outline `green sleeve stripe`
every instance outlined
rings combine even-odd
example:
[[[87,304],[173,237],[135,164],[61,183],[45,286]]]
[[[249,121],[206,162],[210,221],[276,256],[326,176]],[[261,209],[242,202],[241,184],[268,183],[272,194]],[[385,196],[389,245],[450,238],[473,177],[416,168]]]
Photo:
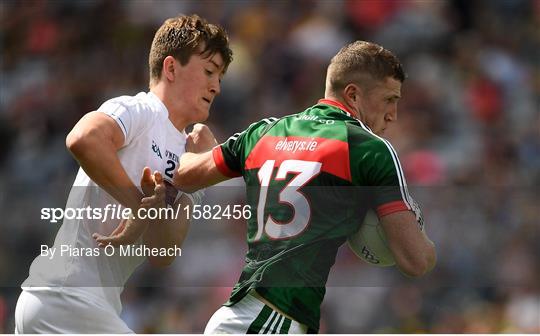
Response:
[[[246,129],[241,132],[236,133],[232,135],[229,139],[236,140],[251,127],[257,124],[257,122],[250,124]],[[275,117],[268,117],[270,118],[265,118],[261,120],[267,124],[271,124],[279,119]]]
[[[277,120],[279,119],[275,117],[270,117],[268,118],[261,119],[268,124],[270,124],[276,121]]]
[[[401,165],[397,154],[391,144],[385,139],[375,134],[361,122],[360,123],[361,127],[368,132],[384,143],[388,149],[391,155],[396,169],[400,187],[402,198],[408,209],[411,210],[412,208],[411,203],[412,205],[411,197],[409,194],[407,186]]]
[[[240,133],[236,133],[229,137],[230,140],[237,140],[238,138],[243,132],[238,132]]]

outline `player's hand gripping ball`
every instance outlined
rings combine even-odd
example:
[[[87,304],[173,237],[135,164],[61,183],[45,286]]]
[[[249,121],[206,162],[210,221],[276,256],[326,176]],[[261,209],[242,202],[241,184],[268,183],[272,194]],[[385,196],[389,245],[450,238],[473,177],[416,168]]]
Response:
[[[388,247],[386,236],[376,214],[373,210],[368,210],[360,229],[356,232],[348,237],[348,244],[351,249],[358,257],[371,264],[376,266],[383,267],[391,266],[395,265],[395,261],[393,255]]]

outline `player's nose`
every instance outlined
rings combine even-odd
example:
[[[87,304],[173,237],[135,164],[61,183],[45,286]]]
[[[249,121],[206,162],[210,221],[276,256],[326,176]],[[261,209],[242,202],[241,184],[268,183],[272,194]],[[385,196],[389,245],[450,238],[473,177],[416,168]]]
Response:
[[[210,86],[209,91],[215,96],[219,95],[221,91],[221,86],[220,81],[219,79],[215,79],[210,82]]]
[[[396,107],[392,107],[385,115],[385,119],[388,123],[389,122],[397,121],[397,109]]]

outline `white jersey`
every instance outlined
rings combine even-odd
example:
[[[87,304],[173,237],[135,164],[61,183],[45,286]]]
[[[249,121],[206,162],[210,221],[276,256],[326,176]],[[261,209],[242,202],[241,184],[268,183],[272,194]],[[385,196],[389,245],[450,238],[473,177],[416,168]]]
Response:
[[[111,307],[119,314],[121,310],[120,294],[126,281],[138,266],[144,261],[145,257],[113,255],[108,257],[102,250],[90,256],[78,256],[78,251],[91,251],[100,250],[92,237],[93,232],[108,235],[120,224],[120,219],[90,219],[86,215],[82,218],[65,219],[56,237],[53,248],[56,252],[53,258],[49,256],[38,256],[31,265],[29,276],[22,285],[24,290],[33,291],[59,291],[75,295],[81,295],[101,306],[105,304]],[[142,172],[145,166],[161,172],[165,179],[172,179],[173,172],[177,169],[180,156],[185,152],[186,134],[176,129],[169,119],[166,107],[155,94],[142,92],[134,96],[121,96],[107,101],[97,110],[107,114],[117,122],[125,136],[125,143],[118,153],[121,163],[134,184],[139,185]],[[79,169],[77,176],[69,195],[66,208],[99,208],[103,210],[108,204],[119,207],[119,203],[89,178],[83,169]],[[77,249],[60,255],[61,248],[67,245]]]

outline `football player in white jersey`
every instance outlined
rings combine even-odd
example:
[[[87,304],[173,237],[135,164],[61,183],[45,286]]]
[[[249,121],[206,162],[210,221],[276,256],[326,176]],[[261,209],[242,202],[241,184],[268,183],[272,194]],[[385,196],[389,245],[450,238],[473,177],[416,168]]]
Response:
[[[65,217],[52,247],[45,249],[33,262],[17,304],[15,316],[17,333],[128,333],[132,332],[119,316],[121,309],[120,295],[127,279],[146,257],[153,265],[161,266],[168,265],[174,260],[175,254],[162,256],[123,256],[111,248],[97,248],[114,242],[114,245],[136,241],[139,246],[162,249],[177,248],[181,245],[188,229],[188,221],[182,217],[150,221],[134,217],[126,221],[111,210],[130,208],[135,215],[140,207],[165,207],[164,197],[169,205],[193,202],[188,194],[170,195],[170,187],[165,187],[178,167],[178,159],[186,150],[207,151],[217,144],[212,134],[206,126],[197,124],[188,136],[184,130],[188,125],[206,120],[213,100],[220,92],[220,81],[232,59],[227,34],[221,27],[207,22],[196,15],[169,18],[156,32],[149,55],[150,77],[150,92],[142,92],[134,96],[122,96],[108,100],[95,111],[87,114],[77,123],[66,139],[66,145],[81,166],[68,198],[66,209],[101,209],[101,216],[95,216],[96,212],[81,212],[82,216]]]

